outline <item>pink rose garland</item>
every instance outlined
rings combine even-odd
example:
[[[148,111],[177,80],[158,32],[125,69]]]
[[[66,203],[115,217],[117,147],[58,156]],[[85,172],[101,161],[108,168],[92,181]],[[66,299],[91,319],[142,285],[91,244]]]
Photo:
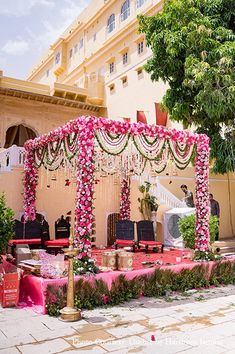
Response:
[[[78,136],[79,151],[77,159],[77,200],[75,212],[76,223],[75,228],[75,244],[79,249],[79,258],[81,259],[90,255],[91,247],[91,239],[94,221],[93,210],[94,179],[94,130],[92,117],[88,120],[80,120],[79,129],[79,138]]]
[[[36,167],[34,165],[34,151],[32,150],[26,150],[25,156],[24,169],[24,182],[23,180],[24,187],[23,191],[24,203],[24,217],[25,221],[31,220],[35,220],[36,216],[36,187],[38,183],[38,171]]]
[[[209,167],[209,138],[203,135],[201,142],[197,146],[197,153],[195,170],[196,174],[196,234],[197,236],[195,246],[195,250],[204,252],[208,251],[208,247],[210,238],[209,233],[209,206],[208,189]]]
[[[121,186],[121,191],[120,210],[120,214],[121,220],[130,220],[130,187],[129,182],[128,180],[124,178],[122,181]]]

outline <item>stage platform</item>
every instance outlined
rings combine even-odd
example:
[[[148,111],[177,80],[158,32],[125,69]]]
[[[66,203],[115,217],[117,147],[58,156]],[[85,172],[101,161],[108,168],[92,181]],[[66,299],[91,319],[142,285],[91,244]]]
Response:
[[[186,258],[188,251],[186,250],[168,250],[166,249],[163,254],[150,252],[146,254],[142,251],[138,251],[132,254],[134,258],[133,265],[133,270],[125,272],[118,271],[100,272],[99,274],[88,276],[86,277],[87,281],[91,281],[95,279],[102,279],[110,289],[112,285],[112,283],[119,275],[124,274],[126,278],[131,280],[137,276],[151,274],[158,266],[162,269],[169,269],[175,272],[179,272],[183,269],[191,269],[198,264]],[[46,314],[46,299],[47,287],[50,285],[61,286],[67,282],[67,278],[53,279],[46,279],[38,276],[30,275],[26,275],[21,279],[20,296],[20,307],[30,307],[37,313]],[[92,258],[96,260],[96,265],[101,265],[102,259],[102,253],[110,249],[92,249]],[[160,265],[147,268],[142,265],[142,262],[155,262],[159,261]],[[82,277],[80,276],[75,276],[75,281]]]

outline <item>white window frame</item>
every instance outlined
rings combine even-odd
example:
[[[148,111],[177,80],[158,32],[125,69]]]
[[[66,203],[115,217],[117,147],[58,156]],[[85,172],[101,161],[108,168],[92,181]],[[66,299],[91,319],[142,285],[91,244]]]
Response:
[[[61,53],[59,52],[57,52],[55,56],[55,63],[56,65],[59,64],[61,56]]]
[[[130,15],[130,0],[126,0],[122,5],[121,9],[120,18],[121,22],[125,21]]]
[[[110,74],[114,73],[115,66],[114,61],[113,61],[109,63],[109,72]]]
[[[139,42],[138,42],[137,46],[138,44],[138,55],[141,55],[144,51],[144,41],[143,40]]]
[[[145,0],[136,0],[136,7],[137,9],[143,6],[143,4],[147,1]]]
[[[126,65],[128,62],[128,52],[124,52],[126,53],[123,53],[122,57],[123,65]]]
[[[115,14],[111,14],[109,18],[108,17],[107,26],[107,30],[106,28],[107,33],[112,33],[110,32],[114,31],[115,27]]]
[[[82,49],[84,45],[84,38],[81,38],[79,42],[79,49]]]

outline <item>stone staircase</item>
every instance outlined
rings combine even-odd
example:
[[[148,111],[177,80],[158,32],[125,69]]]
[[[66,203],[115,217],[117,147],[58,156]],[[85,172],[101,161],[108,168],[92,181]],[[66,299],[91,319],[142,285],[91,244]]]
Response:
[[[219,248],[220,250],[220,254],[235,254],[235,236],[234,238],[221,240],[219,241],[215,241],[213,248]]]

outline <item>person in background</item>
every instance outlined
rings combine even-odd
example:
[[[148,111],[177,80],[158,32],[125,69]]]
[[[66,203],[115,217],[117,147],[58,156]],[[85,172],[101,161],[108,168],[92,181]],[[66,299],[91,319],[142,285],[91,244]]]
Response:
[[[184,192],[185,196],[183,199],[184,202],[186,203],[187,207],[192,208],[194,207],[193,193],[187,189],[189,188],[184,184],[183,183],[180,187],[183,192]]]
[[[210,209],[212,217],[213,216],[217,216],[219,220],[220,216],[220,207],[218,201],[217,201],[213,198],[213,194],[211,192],[209,195],[210,205]]]
[[[216,242],[219,238],[219,225],[220,211],[220,207],[218,201],[217,201],[213,198],[213,194],[211,193],[209,194],[210,208],[210,214],[213,216],[217,216],[218,220],[218,231],[215,238]]]

